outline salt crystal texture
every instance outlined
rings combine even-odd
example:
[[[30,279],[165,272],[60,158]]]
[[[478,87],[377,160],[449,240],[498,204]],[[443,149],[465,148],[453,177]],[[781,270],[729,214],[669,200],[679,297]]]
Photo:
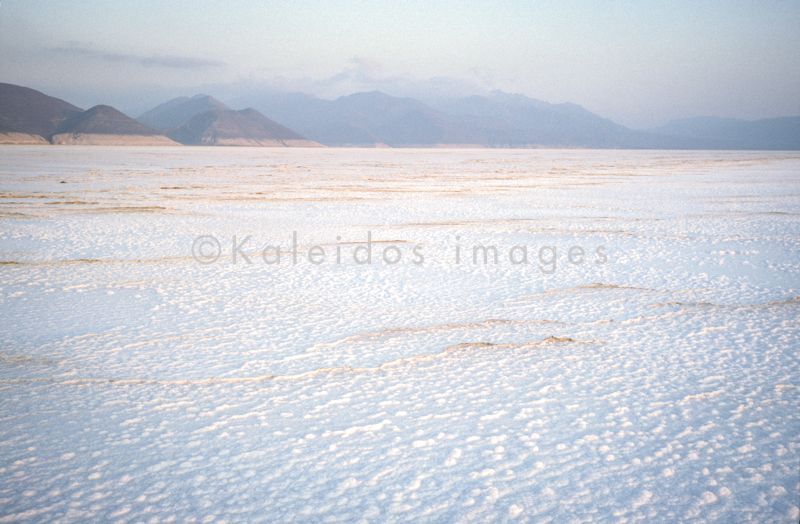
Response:
[[[173,521],[284,522],[571,522],[796,522],[800,439],[800,157],[797,153],[537,150],[409,150],[3,146],[0,162],[3,195],[0,211],[0,444],[0,522]],[[220,259],[203,265],[192,257],[192,243],[203,234],[220,241]],[[351,253],[370,238],[371,264],[358,264]],[[498,248],[485,265],[478,245]],[[313,246],[325,251],[322,263],[311,263]],[[425,260],[415,265],[414,247]]]

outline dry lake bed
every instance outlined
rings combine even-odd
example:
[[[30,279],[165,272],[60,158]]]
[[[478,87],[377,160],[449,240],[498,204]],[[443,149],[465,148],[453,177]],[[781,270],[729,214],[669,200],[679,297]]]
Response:
[[[798,522],[800,512],[800,155],[794,152],[196,148],[4,146],[0,156],[0,522],[694,522]]]

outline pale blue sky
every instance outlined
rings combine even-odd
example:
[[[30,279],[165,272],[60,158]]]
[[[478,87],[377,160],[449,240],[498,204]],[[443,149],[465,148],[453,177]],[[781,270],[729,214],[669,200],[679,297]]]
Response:
[[[130,112],[141,111],[174,96],[205,92],[223,99],[260,89],[298,90],[329,98],[375,88],[394,95],[416,96],[483,94],[495,88],[555,103],[571,102],[630,127],[649,127],[680,117],[708,115],[751,119],[800,114],[800,1],[593,2],[443,1],[407,3],[352,0],[339,2],[307,1],[303,2],[235,0],[225,2],[171,0],[109,1],[73,0],[4,0],[0,5],[0,81],[26,85],[86,107],[105,102]]]

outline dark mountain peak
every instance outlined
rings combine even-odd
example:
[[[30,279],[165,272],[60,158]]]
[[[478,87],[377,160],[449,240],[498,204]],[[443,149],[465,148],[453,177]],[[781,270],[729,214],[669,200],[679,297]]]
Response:
[[[0,132],[11,132],[24,133],[46,137],[52,135],[64,120],[83,112],[83,110],[62,100],[49,96],[30,88],[4,83],[0,83]]]

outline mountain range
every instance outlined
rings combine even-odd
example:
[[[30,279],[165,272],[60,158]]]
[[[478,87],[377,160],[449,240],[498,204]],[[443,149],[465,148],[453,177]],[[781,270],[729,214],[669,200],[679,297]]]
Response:
[[[298,93],[280,94],[264,94],[246,99],[250,105],[310,139],[329,146],[370,146],[381,144],[397,147],[422,146],[533,147],[666,149],[800,149],[800,117],[793,117],[753,121],[700,118],[675,121],[662,128],[647,130],[633,130],[592,113],[581,106],[569,103],[552,104],[521,95],[494,91],[490,95],[435,100],[424,103],[415,99],[392,97],[379,92],[358,93],[329,101]],[[697,121],[722,120],[722,125],[708,129],[706,133],[695,133],[693,123]],[[727,122],[737,130],[728,129]]]
[[[210,97],[204,96],[172,100],[155,108],[141,117],[153,128],[107,105],[97,105],[85,111],[77,107],[29,88],[7,84],[0,84],[0,143],[23,144],[90,145],[172,145],[233,145],[287,147],[320,146],[250,108],[237,112]]]
[[[307,140],[299,134],[271,120],[252,108],[236,111],[231,109],[221,102],[208,95],[197,95],[191,98],[185,97],[173,99],[154,108],[139,116],[138,121],[156,129],[172,139],[184,145],[206,145],[296,147],[321,147],[321,144]]]
[[[706,117],[676,120],[662,127],[646,130],[633,130],[596,115],[575,104],[552,104],[520,95],[496,91],[487,96],[475,96],[427,101],[395,97],[379,92],[358,93],[333,100],[325,100],[301,93],[263,93],[237,103],[252,106],[238,111],[208,95],[174,98],[144,113],[135,120],[108,106],[96,106],[86,111],[63,101],[23,87],[0,83],[0,143],[216,145],[292,147],[302,146],[473,147],[513,148],[538,147],[563,148],[696,149],[737,149],[800,150],[800,116],[752,121]]]
[[[788,117],[765,119],[754,121],[749,121],[738,119],[710,117],[698,117],[694,118],[674,120],[663,126],[649,130],[652,134],[673,135],[693,139],[712,139],[732,144],[739,149],[762,150],[800,150],[800,117]]]

